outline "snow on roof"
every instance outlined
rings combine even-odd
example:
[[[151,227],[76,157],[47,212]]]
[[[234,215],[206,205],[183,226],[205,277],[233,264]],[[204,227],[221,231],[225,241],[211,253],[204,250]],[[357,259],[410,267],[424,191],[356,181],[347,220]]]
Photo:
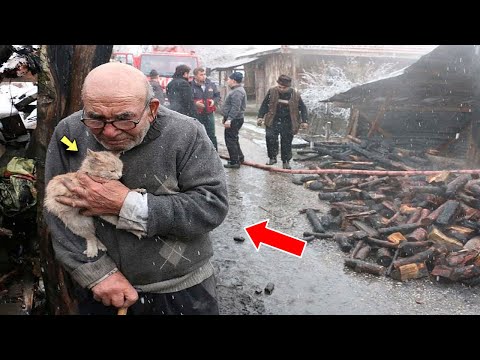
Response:
[[[271,45],[269,46],[262,46],[257,49],[247,52],[237,57],[237,59],[253,56],[262,56],[279,52],[300,51],[319,51],[333,54],[338,53],[347,53],[354,57],[356,54],[364,56],[370,54],[394,56],[415,56],[419,57],[435,49],[439,45]]]
[[[239,59],[213,67],[212,70],[223,70],[237,67],[238,66],[243,65],[250,62],[254,61],[258,59],[258,57],[248,57],[250,58],[245,58]]]

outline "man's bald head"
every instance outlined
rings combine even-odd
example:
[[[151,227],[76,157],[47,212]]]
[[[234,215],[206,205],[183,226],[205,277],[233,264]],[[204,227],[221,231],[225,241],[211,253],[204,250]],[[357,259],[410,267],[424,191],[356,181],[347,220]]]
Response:
[[[130,65],[112,62],[100,65],[92,70],[85,79],[82,90],[82,99],[84,103],[91,101],[100,101],[105,100],[114,102],[120,98],[128,98],[142,100],[147,98],[149,91],[149,84],[145,75],[139,70]]]

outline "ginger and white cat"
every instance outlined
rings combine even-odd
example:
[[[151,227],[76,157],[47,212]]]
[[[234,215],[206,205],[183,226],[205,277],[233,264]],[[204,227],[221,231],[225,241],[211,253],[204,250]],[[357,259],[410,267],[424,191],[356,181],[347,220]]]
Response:
[[[97,256],[99,250],[107,251],[104,244],[96,237],[93,217],[80,214],[81,208],[74,207],[62,204],[54,199],[59,196],[66,196],[71,197],[74,195],[62,184],[62,180],[71,181],[73,186],[80,186],[77,177],[77,171],[59,175],[52,178],[47,185],[44,205],[46,209],[55,215],[75,234],[85,239],[87,248],[84,253],[89,257],[93,257]],[[123,163],[119,158],[119,154],[107,151],[100,151],[96,152],[88,149],[87,154],[80,167],[79,172],[83,172],[88,174],[110,180],[118,180],[122,177]],[[118,216],[112,215],[106,215],[101,218],[115,225],[118,223]],[[136,231],[130,231],[139,237],[142,236]],[[141,192],[143,189],[133,190]]]

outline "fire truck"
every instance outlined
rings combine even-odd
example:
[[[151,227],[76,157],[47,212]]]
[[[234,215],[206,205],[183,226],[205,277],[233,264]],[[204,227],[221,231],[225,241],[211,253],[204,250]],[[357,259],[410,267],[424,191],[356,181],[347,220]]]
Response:
[[[153,51],[149,52],[143,53],[135,57],[133,66],[134,66],[140,70],[148,77],[151,70],[155,69],[159,75],[159,81],[164,91],[167,85],[171,80],[177,66],[183,64],[189,66],[192,70],[195,68],[200,66],[200,60],[198,55],[196,55],[195,51],[188,51],[178,46],[153,46]]]
[[[135,62],[135,56],[132,54],[134,53],[122,52],[113,52],[110,61],[113,62],[118,62],[123,63],[134,66]]]

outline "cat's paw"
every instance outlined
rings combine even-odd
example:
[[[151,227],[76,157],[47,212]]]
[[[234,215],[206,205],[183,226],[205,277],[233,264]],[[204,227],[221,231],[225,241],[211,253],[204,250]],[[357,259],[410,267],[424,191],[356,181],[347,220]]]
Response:
[[[87,249],[83,252],[88,258],[92,258],[97,256],[98,254],[98,248],[95,246],[90,246],[92,247],[87,246]]]
[[[99,241],[97,241],[97,246],[98,250],[105,251],[107,251],[107,249],[105,245]]]
[[[142,188],[138,188],[131,190],[139,193],[145,194],[147,193],[146,189]]]

